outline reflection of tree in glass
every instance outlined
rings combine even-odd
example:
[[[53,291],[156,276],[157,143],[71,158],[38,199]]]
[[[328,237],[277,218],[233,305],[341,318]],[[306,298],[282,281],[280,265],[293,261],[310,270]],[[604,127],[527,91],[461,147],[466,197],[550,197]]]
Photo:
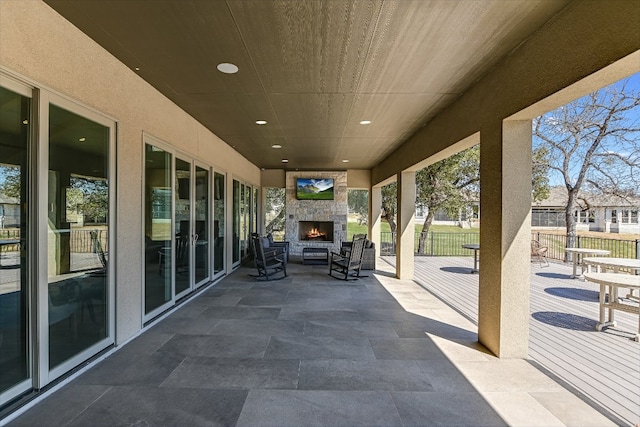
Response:
[[[151,196],[152,198],[152,219],[169,219],[171,214],[172,199],[171,198],[171,190],[162,188],[153,188]]]
[[[0,183],[0,192],[6,197],[19,199],[20,197],[21,184],[20,183],[21,176],[20,171],[20,167],[16,166],[0,165],[0,175],[3,179]]]
[[[106,222],[108,211],[108,185],[106,180],[88,177],[74,176],[70,179],[71,187],[67,193],[67,209],[74,210],[85,216],[85,221],[91,219],[95,222]]]

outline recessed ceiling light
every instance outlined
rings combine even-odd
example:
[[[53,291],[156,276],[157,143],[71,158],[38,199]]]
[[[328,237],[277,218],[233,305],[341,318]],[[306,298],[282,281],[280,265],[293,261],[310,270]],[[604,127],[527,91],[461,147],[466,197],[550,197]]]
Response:
[[[288,163],[288,159],[282,159],[282,163]]]
[[[139,67],[135,67],[135,71],[140,71],[140,68]]]
[[[79,142],[85,142],[86,140],[86,138],[85,137],[81,137],[80,139],[79,137]]]
[[[21,122],[25,125],[29,124],[28,123],[28,119],[27,121],[26,119]]]
[[[267,123],[267,121],[263,120],[257,120],[255,123],[258,125],[266,125]]]
[[[233,74],[238,72],[238,67],[235,65],[231,63],[221,63],[217,65],[217,68],[220,72],[228,74]]]
[[[343,159],[342,161],[343,163],[347,163],[350,161],[347,159]]]
[[[364,120],[360,121],[360,124],[363,125],[367,125],[371,123],[371,121],[369,120]]]
[[[271,148],[276,149],[281,149],[282,147],[282,145],[278,144],[273,144],[271,147]]]

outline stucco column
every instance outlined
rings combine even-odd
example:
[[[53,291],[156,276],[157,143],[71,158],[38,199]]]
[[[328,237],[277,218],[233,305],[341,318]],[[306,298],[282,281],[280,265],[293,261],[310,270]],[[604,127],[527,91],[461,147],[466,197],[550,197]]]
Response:
[[[531,120],[518,121],[506,121],[485,127],[481,131],[481,164],[480,168],[481,184],[480,268],[479,285],[479,321],[478,325],[479,341],[498,357],[526,358],[528,353],[530,264],[531,161],[532,156],[531,139]]]
[[[381,220],[382,206],[382,194],[381,187],[369,187],[369,203],[368,226],[368,238],[375,244],[376,252],[376,256],[380,256],[381,246],[381,240],[380,235],[382,218]]]
[[[397,174],[397,236],[396,259],[396,276],[400,279],[413,279],[414,269],[414,250],[415,228],[414,224],[416,191],[415,180],[415,171],[406,171]]]

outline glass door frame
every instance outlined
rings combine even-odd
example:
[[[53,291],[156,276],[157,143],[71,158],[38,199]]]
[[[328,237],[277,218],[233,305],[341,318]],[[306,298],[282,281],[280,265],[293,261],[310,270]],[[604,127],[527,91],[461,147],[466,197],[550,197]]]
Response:
[[[170,247],[175,248],[175,204],[173,199],[175,192],[175,171],[176,155],[175,150],[170,145],[155,137],[147,133],[143,132],[142,145],[142,168],[143,168],[141,193],[142,198],[141,202],[143,207],[141,218],[141,231],[142,229],[141,241],[145,243],[146,220],[147,216],[145,200],[147,187],[146,179],[144,169],[146,166],[146,146],[149,145],[156,147],[171,155],[170,176],[170,183],[172,206],[170,218],[171,218],[171,227],[170,231],[171,241]],[[141,272],[142,295],[141,306],[142,319],[143,323],[148,322],[174,305],[176,300],[175,295],[175,250],[170,250],[171,270],[167,273],[171,275],[170,286],[170,298],[165,302],[147,313],[145,313],[146,289],[145,265]],[[146,260],[146,245],[142,244],[142,260]]]
[[[210,252],[211,262],[211,279],[215,280],[226,275],[228,250],[227,249],[229,240],[227,231],[228,215],[228,194],[227,181],[228,175],[224,170],[213,167],[211,173],[211,181],[212,185],[211,192],[211,203],[210,207],[212,224],[216,221],[216,206],[217,200],[215,194],[215,180],[216,174],[221,175],[223,180],[222,185],[222,195],[221,200],[223,204],[222,212],[223,220],[221,232],[223,240],[222,247],[218,248],[215,242],[215,230],[211,229],[211,233],[213,246]],[[216,273],[215,268],[216,250],[222,251],[222,269]]]
[[[194,159],[192,163],[192,192],[192,227],[194,239],[193,244],[192,265],[192,269],[194,289],[198,289],[213,279],[213,248],[212,241],[213,232],[212,228],[213,220],[213,190],[212,186],[213,182],[213,168],[205,163],[198,160]],[[197,230],[196,200],[197,194],[196,181],[198,168],[205,170],[207,173],[207,189],[206,193],[207,201],[207,207],[206,211],[207,215],[207,252],[205,258],[207,261],[206,277],[196,283],[197,246],[197,242],[200,236],[195,238]]]
[[[253,215],[255,214],[254,201],[254,192],[256,192],[258,187],[252,185],[238,177],[233,176],[231,182],[238,182],[238,202],[236,207],[236,195],[233,193],[234,189],[233,184],[231,199],[232,205],[231,210],[232,216],[232,220],[238,219],[238,227],[237,231],[232,223],[232,230],[238,232],[238,243],[237,248],[232,248],[232,255],[237,255],[238,260],[232,263],[234,270],[251,257],[250,234],[258,231],[254,229],[254,222]]]
[[[178,190],[174,187],[177,180],[176,173],[178,159],[189,164],[189,215],[188,246],[188,280],[189,284],[185,289],[178,293],[176,291],[176,270],[177,266],[175,257],[177,252],[172,250],[173,262],[172,260],[173,280],[172,288],[173,292],[173,301],[178,300],[187,295],[195,289],[195,273],[194,269],[195,265],[194,261],[195,247],[194,235],[195,233],[195,208],[195,173],[194,158],[184,153],[174,149],[172,163],[173,167],[172,174],[173,179],[172,184],[173,209],[172,216],[172,248],[176,248],[176,232],[177,226],[176,213],[177,205],[175,195]]]
[[[33,180],[36,176],[35,169],[37,154],[37,128],[36,124],[38,94],[34,87],[14,79],[10,76],[0,72],[0,86],[27,98],[31,101],[29,116],[30,127],[29,132],[29,140],[27,150],[27,170],[23,172],[28,175],[27,180],[29,187],[26,192],[26,202],[29,206],[27,220],[27,239],[22,242],[27,245],[26,264],[26,279],[25,285],[26,301],[25,313],[26,319],[26,336],[27,378],[15,384],[0,394],[0,407],[36,386],[35,381],[37,374],[38,347],[34,339],[35,335],[34,329],[38,316],[37,295],[32,284],[36,283],[37,276],[34,272],[37,265],[37,259],[36,255],[38,240],[36,222],[37,218],[36,193],[37,186]]]
[[[209,198],[207,212],[210,223],[212,218],[212,167],[201,161],[193,156],[178,150],[170,144],[143,131],[142,152],[142,164],[146,165],[145,146],[152,145],[171,155],[171,176],[170,180],[171,184],[172,209],[171,214],[171,247],[176,248],[176,205],[175,201],[176,187],[176,167],[177,159],[189,163],[190,176],[189,181],[189,195],[190,199],[189,226],[189,286],[180,293],[176,293],[176,277],[175,273],[176,259],[176,250],[171,250],[171,283],[170,287],[171,297],[166,302],[145,314],[145,271],[142,272],[142,289],[143,293],[142,304],[142,320],[144,324],[175,305],[177,301],[212,280],[213,276],[213,252],[211,248],[212,229],[208,226],[209,252],[207,257],[209,261],[207,277],[195,284],[195,261],[196,251],[195,230],[195,178],[196,167],[204,169],[208,172],[208,186],[207,197]],[[143,175],[142,184],[142,205],[146,210],[145,201],[146,183]],[[145,242],[145,225],[146,213],[143,209],[142,219],[142,241]],[[145,260],[145,248],[143,243],[142,254]]]
[[[36,171],[37,193],[37,223],[38,229],[35,235],[42,238],[34,248],[37,253],[37,296],[37,325],[36,329],[37,339],[34,350],[38,355],[38,366],[34,380],[35,388],[41,388],[114,343],[115,339],[115,260],[117,242],[115,230],[116,226],[116,151],[117,147],[116,132],[116,121],[96,111],[50,92],[42,90],[35,90],[37,102],[34,106],[38,116],[37,161]],[[111,262],[107,264],[107,296],[108,317],[106,337],[85,349],[53,368],[49,369],[49,339],[48,288],[41,289],[48,284],[48,238],[48,192],[42,189],[48,189],[49,143],[49,109],[50,103],[61,108],[107,127],[109,131],[109,141],[108,194],[109,198],[108,217],[108,229],[109,249]]]

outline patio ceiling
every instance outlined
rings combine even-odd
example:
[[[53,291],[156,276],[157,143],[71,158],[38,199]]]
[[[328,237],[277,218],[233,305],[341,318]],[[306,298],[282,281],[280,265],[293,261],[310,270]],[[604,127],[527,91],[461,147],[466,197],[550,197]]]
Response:
[[[240,0],[190,1],[104,0],[94,1],[44,0],[140,76],[260,168],[314,170],[372,169],[433,117],[471,87],[502,58],[520,44],[566,5],[566,1],[498,0],[459,1],[319,0],[291,1]],[[221,74],[215,66],[226,61],[239,66],[238,74]],[[257,125],[255,120],[266,120],[267,125]],[[372,124],[362,125],[361,120],[369,120]]]

